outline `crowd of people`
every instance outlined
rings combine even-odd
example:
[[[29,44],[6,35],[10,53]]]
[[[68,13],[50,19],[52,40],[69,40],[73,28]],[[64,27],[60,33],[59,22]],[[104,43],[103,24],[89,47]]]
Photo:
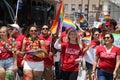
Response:
[[[74,30],[70,28],[66,27],[65,31],[54,34],[53,35],[50,31],[50,26],[46,24],[41,27],[41,30],[39,30],[37,25],[33,24],[27,27],[27,29],[22,32],[19,25],[15,23],[16,24],[2,25],[0,27],[0,80],[15,80],[16,76],[17,72],[19,76],[19,80],[77,80],[79,71],[81,66],[79,65],[82,61],[81,57],[82,58],[84,58],[86,63],[86,69],[88,77],[88,80],[116,80],[117,77],[118,79],[118,71],[120,67],[120,48],[114,45],[114,38],[112,34],[113,33],[119,34],[119,31],[117,26],[117,22],[113,19],[109,19],[104,23],[99,26],[99,28],[89,27],[85,30]],[[91,37],[91,40],[89,41],[84,42],[82,39],[86,37]]]

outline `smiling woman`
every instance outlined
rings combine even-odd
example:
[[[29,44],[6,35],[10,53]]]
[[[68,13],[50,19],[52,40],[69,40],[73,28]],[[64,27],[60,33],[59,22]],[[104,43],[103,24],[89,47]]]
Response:
[[[14,72],[18,71],[17,70],[17,57],[15,53],[15,51],[13,51],[13,40],[16,46],[16,44],[15,39],[11,38],[10,37],[8,32],[8,28],[6,26],[2,26],[0,29],[0,80],[6,80],[4,79],[13,80],[14,78]]]
[[[37,56],[34,54],[38,54],[38,55],[42,53],[39,51],[43,51],[43,53],[46,53],[46,50],[44,45],[44,41],[38,39],[37,28],[38,27],[34,25],[30,25],[32,26],[28,27],[27,33],[26,36],[27,36],[23,41],[22,51],[25,52],[25,56],[24,61],[25,59],[24,64],[24,68],[23,66],[24,70],[24,80],[39,80],[40,76],[41,76],[44,69],[44,63],[43,59],[44,57]]]
[[[117,75],[117,72],[120,65],[120,49],[117,47],[113,45],[114,39],[113,35],[111,33],[107,33],[103,36],[104,38],[104,40],[105,44],[98,47],[96,51],[96,57],[94,61],[93,67],[92,71],[93,70],[92,74],[92,78],[94,78],[95,71],[98,64],[97,74],[98,78],[98,80],[112,80],[116,79]],[[99,60],[99,64],[98,62]]]
[[[55,42],[54,47],[57,49],[61,49],[62,59],[63,57],[62,61],[62,65],[61,63],[62,67],[62,79],[65,80],[77,80],[78,73],[79,67],[78,69],[79,65],[79,61],[80,61],[79,57],[83,55],[83,51],[82,48],[83,50],[81,42],[79,42],[80,38],[79,40],[80,37],[78,37],[77,32],[76,30],[69,30],[67,34],[67,41],[62,43],[60,43],[60,38]]]

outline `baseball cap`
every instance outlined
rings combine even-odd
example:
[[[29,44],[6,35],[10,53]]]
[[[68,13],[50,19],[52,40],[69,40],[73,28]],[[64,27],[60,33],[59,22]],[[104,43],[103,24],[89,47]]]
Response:
[[[19,30],[20,30],[20,26],[17,24],[10,24],[10,26]]]
[[[111,22],[109,21],[107,21],[106,24],[108,26],[112,26]]]

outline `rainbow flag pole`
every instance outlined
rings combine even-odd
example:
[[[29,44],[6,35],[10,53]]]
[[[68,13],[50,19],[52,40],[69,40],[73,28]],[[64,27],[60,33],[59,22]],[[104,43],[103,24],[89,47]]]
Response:
[[[54,34],[60,32],[61,30],[63,20],[64,14],[63,1],[61,1],[61,3],[56,16],[54,20],[51,28],[50,27],[50,31]]]

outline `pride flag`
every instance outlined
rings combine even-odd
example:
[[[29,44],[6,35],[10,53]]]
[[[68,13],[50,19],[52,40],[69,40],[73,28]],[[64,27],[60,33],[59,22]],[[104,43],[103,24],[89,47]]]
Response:
[[[63,21],[64,13],[63,5],[63,1],[62,1],[59,8],[56,16],[54,20],[51,28],[50,29],[50,30],[53,34],[58,33],[62,26],[61,25]]]
[[[91,36],[86,36],[88,37],[83,37],[82,40],[83,43],[90,43],[91,41]]]
[[[104,19],[110,19],[111,18],[109,14],[105,15],[104,14]]]
[[[81,15],[78,21],[79,22],[82,24],[86,24],[87,22],[86,18],[84,17],[86,16]]]
[[[45,52],[42,50],[38,50],[40,51],[35,52],[37,51],[29,51],[28,53],[40,58],[44,58],[45,56]]]
[[[71,28],[75,30],[76,30],[77,27],[76,26],[70,19],[66,18],[64,18],[63,22],[63,26],[66,27]]]
[[[104,40],[102,36],[100,38],[100,44],[104,44]]]

